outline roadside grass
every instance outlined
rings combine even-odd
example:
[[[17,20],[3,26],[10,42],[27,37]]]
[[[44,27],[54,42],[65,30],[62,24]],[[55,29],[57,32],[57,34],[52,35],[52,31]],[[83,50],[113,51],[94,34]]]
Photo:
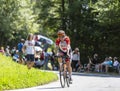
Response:
[[[22,65],[14,62],[10,57],[5,57],[7,56],[0,55],[0,91],[5,90],[13,89],[24,88],[36,86],[46,84],[50,82],[54,81],[58,79],[58,76],[54,73],[50,72],[46,72],[38,69],[33,68],[30,70],[29,71],[25,65]]]

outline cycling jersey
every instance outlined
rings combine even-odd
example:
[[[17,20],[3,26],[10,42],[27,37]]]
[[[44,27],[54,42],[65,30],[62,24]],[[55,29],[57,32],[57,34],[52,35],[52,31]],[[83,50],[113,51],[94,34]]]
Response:
[[[70,38],[67,36],[66,35],[63,39],[63,41],[60,40],[60,38],[57,38],[56,41],[56,45],[59,46],[60,50],[64,52],[67,52],[70,45]]]
[[[70,61],[70,57],[69,54],[70,56],[70,49],[71,51],[70,44],[70,38],[67,36],[66,35],[63,39],[63,40],[62,42],[60,38],[57,38],[56,40],[56,44],[59,48],[58,53],[58,55],[63,56],[64,55],[68,55],[69,57],[66,59],[66,63],[68,61]],[[69,52],[69,53],[68,54],[68,52]]]

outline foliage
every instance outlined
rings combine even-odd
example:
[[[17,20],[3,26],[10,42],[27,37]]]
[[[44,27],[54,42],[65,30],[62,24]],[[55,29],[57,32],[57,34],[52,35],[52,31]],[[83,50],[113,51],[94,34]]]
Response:
[[[0,38],[1,43],[0,45],[7,45],[7,43],[16,44],[21,37],[26,38],[26,36],[29,32],[33,32],[44,35],[53,39],[54,41],[56,37],[57,37],[56,32],[61,28],[65,30],[66,34],[70,36],[71,40],[72,49],[73,49],[78,46],[81,52],[81,56],[83,57],[82,61],[83,60],[87,57],[85,56],[91,55],[96,52],[100,54],[100,55],[104,55],[119,56],[120,47],[120,41],[119,43],[120,37],[120,7],[120,1],[118,0],[20,0],[22,1],[16,0],[1,0],[0,3],[1,4],[0,9],[0,17],[1,21],[0,22],[0,32],[1,40]],[[8,39],[7,41],[5,40]]]
[[[0,32],[1,40],[0,38],[1,44],[1,45],[5,45],[12,42],[12,43],[16,43],[15,40],[19,40],[21,37],[25,38],[28,33],[31,32],[35,32],[37,31],[39,26],[38,25],[35,21],[37,17],[33,13],[33,7],[34,3],[31,3],[31,0],[0,0],[0,5],[1,3],[0,10],[0,21],[1,19],[0,24]],[[6,40],[7,39],[9,40]]]
[[[40,33],[47,36],[51,37],[53,35],[54,37],[54,30],[55,30],[59,27],[61,23],[59,11],[60,11],[60,3],[59,2],[61,1],[55,0],[41,0],[43,1],[38,0],[36,3],[35,11],[37,15],[38,13],[39,18],[38,19],[38,23],[40,24],[40,28],[39,33]]]
[[[99,37],[101,37],[99,45],[100,43],[101,47],[100,45],[101,48],[101,51],[107,54],[114,56],[116,55],[119,56],[119,52],[120,48],[119,49],[120,43],[117,41],[119,40],[120,32],[120,25],[119,27],[120,21],[120,6],[119,8],[120,3],[119,0],[102,0],[100,1],[99,1],[94,4],[92,5],[94,6],[92,6],[94,10],[91,12],[97,13],[96,17],[94,18],[98,21],[101,28],[101,33],[103,34]],[[111,52],[112,50],[112,54]]]
[[[19,64],[14,62],[11,58],[3,56],[4,55],[0,55],[1,60],[0,65],[0,71],[1,69],[0,78],[0,90],[14,89],[23,88],[31,87],[41,85],[48,83],[52,81],[54,81],[58,79],[57,75],[51,72],[47,72],[40,70],[32,68],[31,70],[28,70],[26,66]]]

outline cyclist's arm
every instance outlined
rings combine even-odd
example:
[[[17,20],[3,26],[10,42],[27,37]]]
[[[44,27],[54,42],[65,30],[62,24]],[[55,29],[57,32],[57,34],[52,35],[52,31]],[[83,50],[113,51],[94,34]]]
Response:
[[[55,42],[56,46],[55,44],[55,53],[56,55],[59,49],[59,44],[60,40],[57,38]]]
[[[67,35],[65,39],[65,40],[67,44],[67,48],[68,52],[68,54],[71,48],[70,43],[70,39]]]

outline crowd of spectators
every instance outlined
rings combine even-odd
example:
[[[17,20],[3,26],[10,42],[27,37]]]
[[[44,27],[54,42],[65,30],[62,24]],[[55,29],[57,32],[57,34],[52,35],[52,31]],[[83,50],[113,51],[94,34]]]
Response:
[[[48,45],[47,42],[45,40],[40,44],[38,44],[35,40],[34,43],[35,41],[34,48],[35,46],[35,51],[33,55],[34,55],[33,66],[32,64],[30,68],[30,65],[28,68],[30,69],[31,67],[42,68],[46,70],[52,69],[50,70],[56,70],[58,69],[57,62],[54,56],[55,56],[55,54],[54,49],[51,49],[51,51],[48,51],[49,47],[49,43]],[[27,41],[29,40],[20,39],[20,40],[17,44],[17,45],[13,47],[13,48],[9,46],[9,45],[4,48],[5,47],[1,47],[0,49],[0,53],[6,56],[8,56],[12,58],[13,60],[14,61],[20,64],[23,64],[28,66],[27,57],[27,52],[26,54],[27,50],[25,49],[29,46],[26,44],[26,40]],[[29,51],[31,50],[27,49],[29,50],[28,53],[30,53]]]
[[[111,68],[114,72],[114,70],[119,73],[120,69],[120,64],[117,57],[113,57],[113,58],[110,56],[105,57],[105,59],[101,59],[96,52],[93,56],[94,57],[88,57],[89,62],[88,63],[86,67],[86,71],[88,72],[92,71],[99,72],[103,72],[108,73],[110,70]]]
[[[92,56],[90,57],[89,55],[88,58],[89,62],[86,64],[81,64],[80,56],[80,52],[78,48],[75,48],[72,52],[72,57],[71,61],[72,69],[73,72],[82,71],[91,72],[95,71],[93,72],[103,72],[108,73],[111,68],[115,71],[115,72],[120,73],[120,63],[118,59],[118,57],[114,57],[108,56],[103,59],[101,59],[99,55],[96,53]],[[50,69],[48,66],[50,63],[51,67],[51,70],[58,70],[58,66],[57,59],[55,57],[56,53],[55,55],[55,51],[53,48],[52,50],[48,52],[48,46],[45,41],[40,46],[41,49],[37,48],[39,46],[37,46],[35,50],[36,50],[34,63],[34,67],[38,68],[42,68],[41,67],[45,69],[46,70]],[[17,44],[19,45],[17,45],[12,48],[11,49],[9,45],[7,46],[5,47],[7,48],[1,47],[0,49],[0,53],[4,55],[12,57],[15,62],[22,64],[27,64],[26,62],[27,58],[26,60],[26,53],[25,55],[22,51],[22,47],[24,46],[25,40],[23,39],[21,39],[19,43]]]

